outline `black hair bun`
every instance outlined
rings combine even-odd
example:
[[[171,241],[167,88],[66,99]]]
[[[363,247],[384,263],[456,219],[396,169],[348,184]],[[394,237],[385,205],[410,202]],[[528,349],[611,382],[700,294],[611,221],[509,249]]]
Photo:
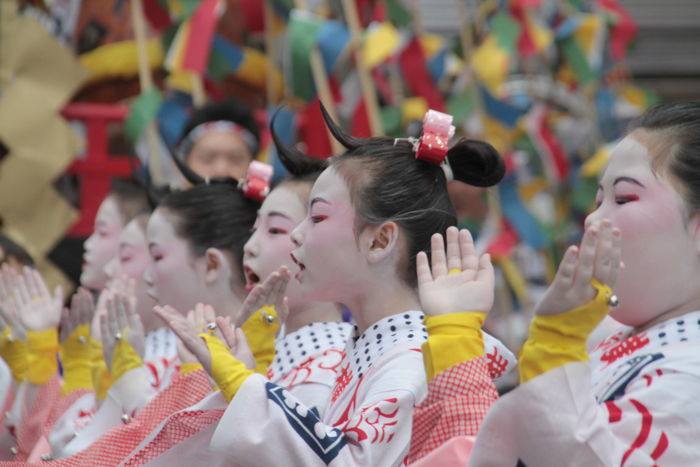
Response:
[[[455,180],[461,181],[470,185],[480,187],[488,187],[493,186],[500,182],[505,174],[505,165],[503,160],[496,149],[490,144],[484,141],[465,139],[460,139],[448,152],[448,158]]]
[[[195,109],[180,136],[180,142],[197,126],[204,123],[214,121],[229,121],[237,124],[249,131],[254,137],[259,145],[260,138],[258,126],[253,113],[250,108],[232,97],[220,102],[210,102],[199,108]],[[253,152],[258,152],[256,147]]]

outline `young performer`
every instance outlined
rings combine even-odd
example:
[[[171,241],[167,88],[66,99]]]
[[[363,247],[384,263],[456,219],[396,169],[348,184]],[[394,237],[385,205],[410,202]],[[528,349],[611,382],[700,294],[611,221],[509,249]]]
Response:
[[[260,295],[260,304],[279,302],[277,307],[285,333],[275,341],[275,356],[266,373],[269,380],[287,389],[307,405],[322,413],[329,401],[345,346],[353,327],[343,321],[338,307],[333,304],[306,301],[299,291],[298,284],[292,283],[286,288],[286,303],[281,301],[285,286],[274,286],[275,277],[262,284],[260,279],[273,275],[281,266],[292,267],[293,263],[290,255],[295,246],[290,237],[294,227],[306,217],[309,192],[323,165],[321,161],[306,160],[298,163],[284,152],[285,148],[278,144],[279,154],[290,175],[271,191],[259,209],[252,235],[244,247],[243,267],[246,279],[246,289],[251,290],[251,296]],[[170,465],[175,462],[197,465],[227,464],[229,459],[208,449],[212,434],[227,402],[219,392],[198,404],[175,414],[162,426],[150,435],[139,450],[128,458],[131,463],[149,463],[153,465]],[[179,318],[179,313],[169,306],[156,311],[171,322]],[[189,427],[198,426],[195,434],[192,429],[187,431],[187,439],[179,435],[183,430],[183,417]],[[260,305],[250,305],[253,310]],[[246,300],[247,307],[252,297]],[[225,330],[228,324],[222,323]]]
[[[482,187],[498,183],[505,169],[499,155],[485,142],[462,140],[448,151],[447,142],[451,134],[449,116],[426,119],[423,136],[418,142],[385,138],[357,139],[346,136],[326,114],[325,118],[332,133],[349,150],[332,160],[311,189],[308,217],[291,234],[297,247],[292,253],[298,268],[295,277],[303,294],[311,299],[340,302],[350,309],[358,326],[358,335],[348,345],[329,404],[322,418],[284,389],[245,370],[244,365],[220,351],[222,344],[209,334],[202,334],[208,347],[203,347],[195,340],[187,342],[207,366],[230,403],[212,440],[212,447],[223,451],[235,463],[275,465],[281,460],[303,465],[393,465],[402,462],[409,448],[413,407],[425,396],[426,384],[420,348],[427,336],[416,288],[415,254],[428,249],[432,232],[445,230],[457,222],[446,189],[446,176],[440,164],[447,158],[453,178]]]
[[[195,110],[184,130],[178,144],[176,154],[180,161],[185,163],[200,176],[209,178],[220,177],[232,177],[236,179],[243,179],[250,164],[255,158],[258,152],[259,140],[259,130],[252,112],[240,102],[231,99],[221,102],[209,103]]]
[[[580,246],[568,249],[553,283],[537,307],[529,338],[521,354],[521,387],[499,401],[485,420],[472,456],[472,465],[542,465],[693,465],[699,457],[700,409],[697,398],[700,387],[700,286],[696,279],[700,273],[700,103],[660,105],[648,111],[616,147],[601,180],[597,196],[597,209],[586,219],[586,231]],[[608,312],[624,326],[600,342],[589,355],[586,351],[586,338]]]
[[[95,218],[94,232],[86,241],[84,245],[85,250],[83,268],[80,281],[84,287],[98,291],[106,286],[108,278],[104,268],[110,260],[117,255],[118,249],[119,236],[122,230],[135,216],[148,210],[148,204],[146,194],[143,188],[133,181],[118,180],[114,181],[110,193],[102,202]]]

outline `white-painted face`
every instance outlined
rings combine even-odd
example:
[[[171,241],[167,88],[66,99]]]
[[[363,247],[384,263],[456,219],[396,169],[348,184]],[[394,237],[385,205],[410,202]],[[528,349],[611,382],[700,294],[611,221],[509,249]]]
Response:
[[[84,287],[97,290],[102,289],[106,284],[108,278],[105,272],[105,267],[109,261],[117,255],[119,236],[124,225],[124,220],[121,214],[117,203],[112,196],[108,196],[101,204],[96,216],[94,232],[84,243],[85,251],[83,258],[83,266],[80,281]]]
[[[620,306],[611,310],[611,316],[625,324],[637,327],[649,322],[661,314],[687,303],[698,294],[698,281],[685,279],[698,277],[699,262],[694,240],[696,233],[692,231],[681,195],[667,177],[656,173],[651,169],[654,155],[650,151],[653,136],[638,130],[623,139],[615,148],[600,183],[597,195],[597,209],[586,218],[587,224],[607,218],[622,232],[622,257],[625,267],[620,270],[615,290],[620,300]]]

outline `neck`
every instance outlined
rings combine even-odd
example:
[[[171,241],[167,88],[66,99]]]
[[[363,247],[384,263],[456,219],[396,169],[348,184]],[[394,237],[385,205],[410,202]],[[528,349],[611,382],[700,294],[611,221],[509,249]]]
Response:
[[[305,326],[315,322],[338,322],[342,321],[342,314],[338,306],[330,303],[322,302],[314,302],[291,310],[285,322],[285,329],[286,333],[291,333]]]
[[[238,327],[243,323],[238,323],[238,317],[242,308],[244,298],[235,293],[231,293],[226,298],[215,304],[214,303],[210,303],[214,309],[217,316],[231,317],[231,323],[236,325]]]
[[[417,291],[403,283],[395,277],[388,281],[376,281],[370,286],[345,303],[351,311],[358,327],[359,332],[363,333],[372,324],[386,317],[406,311],[421,309]]]
[[[648,329],[660,323],[683,315],[690,312],[700,310],[700,296],[699,296],[682,305],[673,308],[659,315],[655,318],[634,329],[636,334]]]

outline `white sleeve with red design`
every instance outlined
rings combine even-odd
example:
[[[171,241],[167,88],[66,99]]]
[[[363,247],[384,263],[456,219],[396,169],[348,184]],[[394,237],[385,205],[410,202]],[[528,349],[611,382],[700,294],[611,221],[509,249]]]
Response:
[[[481,466],[514,465],[519,459],[526,465],[550,466],[571,465],[614,465],[618,466],[693,465],[700,457],[700,400],[700,378],[696,372],[678,371],[678,365],[672,363],[673,368],[664,368],[660,365],[646,365],[638,374],[631,374],[616,399],[598,404],[591,391],[589,366],[585,363],[573,363],[552,370],[530,381],[503,397],[495,404],[482,425],[471,460],[470,465]]]
[[[128,371],[118,380],[110,388],[105,399],[98,409],[89,424],[76,433],[75,437],[63,447],[53,453],[55,457],[63,457],[72,455],[86,448],[114,427],[124,423],[122,417],[126,415],[131,418],[153,398],[158,393],[151,383],[149,371],[143,366]]]
[[[310,410],[289,392],[256,374],[248,378],[229,405],[212,438],[212,448],[224,452],[241,465],[303,465],[307,466],[378,465],[399,465],[408,451],[411,435],[413,407],[425,396],[426,387],[422,356],[419,352],[406,352],[402,356],[387,361],[368,372],[363,387],[356,386],[350,401],[340,412],[339,418],[330,423],[326,420],[321,420],[315,411]]]

